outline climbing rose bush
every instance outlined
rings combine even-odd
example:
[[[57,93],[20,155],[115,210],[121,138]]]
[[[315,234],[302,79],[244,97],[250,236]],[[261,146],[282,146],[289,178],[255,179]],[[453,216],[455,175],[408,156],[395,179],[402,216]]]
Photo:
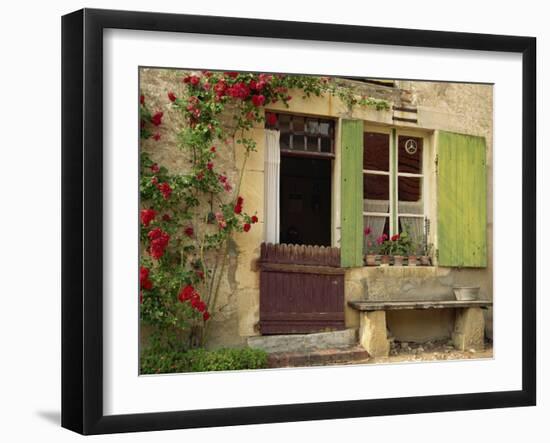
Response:
[[[161,144],[164,139],[164,121],[167,111],[181,129],[177,135],[182,156],[190,161],[186,173],[174,174],[165,166],[153,162],[147,153],[142,151],[140,166],[141,225],[140,236],[142,247],[140,275],[141,320],[155,327],[152,340],[174,348],[200,346],[207,339],[208,325],[216,316],[216,303],[227,260],[229,242],[236,233],[249,233],[258,221],[255,208],[247,208],[245,200],[240,194],[240,187],[248,156],[257,148],[248,131],[256,124],[262,123],[269,127],[277,126],[277,115],[263,112],[266,105],[280,102],[286,105],[292,99],[289,90],[299,90],[305,98],[329,93],[338,96],[351,107],[358,104],[384,109],[388,106],[386,102],[358,96],[351,91],[326,78],[230,72],[203,72],[185,73],[180,80],[184,88],[183,95],[170,90],[164,93],[165,105],[162,109],[149,109],[149,98],[142,92],[139,97],[140,115],[140,136],[143,141],[150,138]],[[218,157],[220,151],[236,149],[243,153],[242,164],[238,165],[238,178],[232,183],[226,172],[218,169]]]

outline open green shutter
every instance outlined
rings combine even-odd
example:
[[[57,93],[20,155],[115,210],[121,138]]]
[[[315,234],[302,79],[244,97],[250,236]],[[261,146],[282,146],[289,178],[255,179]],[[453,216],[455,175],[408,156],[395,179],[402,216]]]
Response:
[[[363,242],[363,217],[362,213],[363,201],[363,122],[356,120],[342,120],[341,141],[341,256],[341,267],[363,266],[362,256]]]
[[[485,267],[487,263],[487,242],[486,233],[487,219],[486,146],[484,137],[479,137],[440,131],[437,136],[438,156],[437,192],[438,198],[438,230],[437,234],[438,264],[442,266],[473,267]]]

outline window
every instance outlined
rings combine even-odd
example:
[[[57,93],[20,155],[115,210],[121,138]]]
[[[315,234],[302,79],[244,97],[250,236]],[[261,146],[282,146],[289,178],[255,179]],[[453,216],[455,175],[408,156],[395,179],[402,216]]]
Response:
[[[286,154],[300,153],[301,156],[307,155],[319,157],[334,157],[334,120],[286,114],[277,114],[277,127],[280,131],[280,145],[281,153]]]
[[[394,129],[388,132],[364,132],[363,179],[363,221],[365,227],[370,227],[373,233],[371,237],[375,239],[385,233],[388,237],[394,234],[405,231],[411,235],[416,245],[421,246],[425,244],[424,222],[425,218],[424,203],[424,184],[423,161],[424,153],[423,138],[401,134]],[[364,248],[368,247],[366,237]]]

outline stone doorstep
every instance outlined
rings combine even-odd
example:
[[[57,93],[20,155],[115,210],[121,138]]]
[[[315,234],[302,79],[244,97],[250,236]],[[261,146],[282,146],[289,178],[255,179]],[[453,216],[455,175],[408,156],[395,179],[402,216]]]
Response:
[[[344,330],[327,332],[304,334],[273,335],[259,336],[254,336],[247,339],[248,347],[256,349],[262,349],[269,353],[302,353],[322,350],[326,349],[345,348],[357,345],[358,341],[357,334],[357,329],[346,329]]]
[[[369,354],[360,346],[352,346],[354,347],[321,350],[308,352],[283,352],[271,353],[268,357],[268,368],[294,367],[313,366],[365,362],[369,359]]]

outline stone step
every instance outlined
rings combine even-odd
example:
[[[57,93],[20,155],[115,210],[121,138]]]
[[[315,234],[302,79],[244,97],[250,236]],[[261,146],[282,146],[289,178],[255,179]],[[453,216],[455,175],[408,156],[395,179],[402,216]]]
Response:
[[[327,349],[344,348],[357,345],[358,342],[357,329],[344,329],[346,330],[317,333],[305,334],[273,335],[249,337],[247,341],[249,348],[262,349],[269,353],[282,352],[298,352],[302,353]]]
[[[365,362],[369,359],[368,353],[361,346],[352,346],[354,347],[329,349],[307,352],[280,352],[268,354],[268,368],[292,367],[315,366],[337,364],[347,364]]]

